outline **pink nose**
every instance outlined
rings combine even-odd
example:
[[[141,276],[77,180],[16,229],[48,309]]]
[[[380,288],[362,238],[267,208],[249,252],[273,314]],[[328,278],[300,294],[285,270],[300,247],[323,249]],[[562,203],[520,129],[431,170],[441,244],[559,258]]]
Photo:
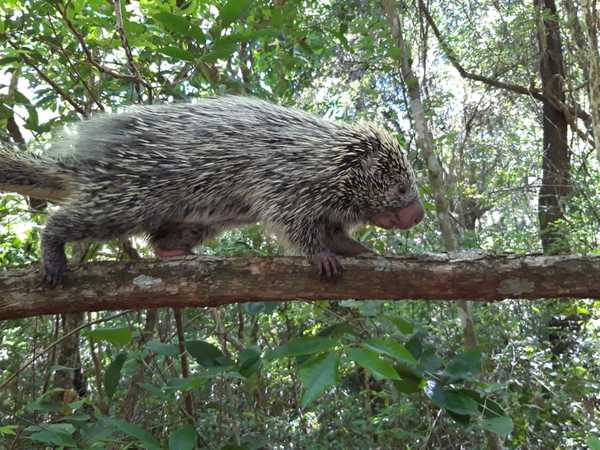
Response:
[[[413,225],[416,225],[423,221],[423,220],[425,216],[425,212],[421,202],[417,201],[416,201],[412,204],[415,205],[416,203],[415,209],[413,212]]]

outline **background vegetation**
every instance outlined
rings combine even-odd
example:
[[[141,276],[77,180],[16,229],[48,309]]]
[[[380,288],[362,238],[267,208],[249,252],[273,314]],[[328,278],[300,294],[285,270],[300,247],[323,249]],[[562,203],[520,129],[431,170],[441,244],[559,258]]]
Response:
[[[598,253],[600,249],[600,164],[600,75],[598,51],[598,14],[595,0],[471,1],[271,0],[45,0],[4,0],[0,6],[0,138],[3,144],[40,152],[64,126],[103,111],[118,111],[129,104],[193,101],[201,96],[228,93],[257,96],[340,120],[370,120],[395,132],[408,151],[420,178],[428,220],[410,232],[388,232],[368,227],[358,231],[359,238],[382,253],[395,254],[471,249],[493,252]],[[501,304],[471,304],[464,302],[358,302],[350,300],[339,302],[248,304],[211,309],[77,314],[0,322],[0,448],[209,448],[220,449],[511,448],[517,449],[600,448],[600,378],[599,301],[508,301]],[[0,196],[0,265],[6,268],[38,261],[39,232],[50,206],[7,193]],[[281,251],[273,239],[256,226],[229,233],[197,249],[199,254],[270,255]],[[75,245],[71,252],[73,261],[127,258],[150,255],[143,240]]]

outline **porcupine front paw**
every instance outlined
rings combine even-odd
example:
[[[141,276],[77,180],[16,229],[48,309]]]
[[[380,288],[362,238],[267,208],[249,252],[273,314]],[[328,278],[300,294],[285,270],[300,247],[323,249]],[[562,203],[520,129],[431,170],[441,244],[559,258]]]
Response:
[[[340,277],[342,274],[343,269],[341,264],[338,259],[334,253],[328,250],[323,250],[317,254],[312,257],[312,261],[314,266],[321,278],[332,279]]]
[[[60,252],[50,255],[44,255],[42,266],[43,275],[42,280],[43,284],[53,287],[62,284],[67,267],[66,258],[64,253]]]

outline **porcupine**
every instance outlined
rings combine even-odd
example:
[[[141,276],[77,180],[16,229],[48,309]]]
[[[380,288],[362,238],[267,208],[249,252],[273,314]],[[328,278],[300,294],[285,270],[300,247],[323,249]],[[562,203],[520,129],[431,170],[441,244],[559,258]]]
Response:
[[[50,186],[64,185],[70,193],[60,208],[50,215],[42,235],[42,263],[45,282],[52,285],[61,283],[66,270],[65,243],[85,239],[102,240],[145,232],[159,258],[189,254],[193,246],[214,236],[222,230],[250,223],[262,222],[283,235],[287,241],[310,258],[322,277],[336,277],[343,270],[336,256],[353,256],[372,251],[348,236],[348,228],[365,223],[387,228],[407,229],[421,221],[424,215],[411,165],[398,142],[387,132],[365,123],[354,125],[323,119],[299,110],[286,108],[248,97],[206,97],[197,103],[139,106],[118,114],[105,114],[78,124],[74,133],[55,144],[55,151],[38,159],[3,155],[5,162],[0,170],[0,186],[37,178]]]

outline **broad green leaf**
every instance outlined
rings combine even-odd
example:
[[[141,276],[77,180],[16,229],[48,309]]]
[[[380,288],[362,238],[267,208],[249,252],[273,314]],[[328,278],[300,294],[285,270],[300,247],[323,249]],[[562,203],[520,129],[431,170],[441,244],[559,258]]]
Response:
[[[422,332],[417,332],[406,342],[405,346],[409,352],[413,355],[414,359],[415,358],[419,360],[424,351],[424,342],[425,334]]]
[[[163,11],[156,14],[152,17],[157,21],[167,30],[174,33],[178,34],[182,34],[189,29],[192,25],[188,19],[182,16]]]
[[[402,57],[402,53],[403,53],[402,49],[397,47],[393,47],[388,50],[388,55],[394,59],[398,60]]]
[[[34,441],[41,442],[47,444],[54,445],[60,447],[78,447],[77,443],[70,435],[63,433],[50,431],[48,430],[43,430],[43,431],[32,433],[28,438]]]
[[[208,382],[208,378],[197,376],[192,376],[185,378],[171,378],[167,381],[167,385],[163,388],[165,392],[166,391],[180,391],[184,392],[196,390],[204,385]]]
[[[424,383],[423,379],[415,377],[401,375],[401,379],[393,381],[394,386],[398,392],[408,394],[412,394],[420,391]]]
[[[331,349],[337,345],[337,340],[323,337],[313,336],[307,336],[303,337],[298,337],[291,340],[287,344],[280,347],[269,353],[267,359],[271,360],[283,357],[307,355],[325,352]]]
[[[448,364],[444,372],[451,380],[470,380],[481,371],[481,353],[479,349],[471,349],[460,354],[453,358]]]
[[[358,334],[357,330],[352,327],[351,325],[346,322],[342,322],[327,327],[319,332],[319,336],[326,337],[338,338],[345,334],[352,335],[356,335]]]
[[[458,414],[450,410],[446,410],[446,414],[456,422],[457,424],[466,429],[468,427],[473,423],[472,418],[475,416]]]
[[[210,50],[210,51],[201,56],[202,61],[208,62],[212,62],[216,61],[220,59],[227,59],[238,49],[239,41],[229,36],[228,37],[215,41]]]
[[[401,333],[405,335],[409,335],[413,333],[415,328],[412,323],[404,319],[397,317],[385,316],[385,319],[394,325]]]
[[[120,328],[99,328],[85,332],[84,335],[92,339],[99,341],[105,341],[115,345],[123,346],[129,344],[132,339],[132,333],[130,329],[126,327]]]
[[[246,378],[237,371],[235,365],[231,364],[220,366],[216,366],[204,368],[199,372],[199,376],[205,379],[211,379],[217,377],[243,380]]]
[[[389,356],[399,361],[409,364],[416,364],[417,362],[410,352],[401,344],[395,341],[387,339],[370,339],[363,344],[363,346],[378,353]]]
[[[191,425],[187,425],[177,430],[170,435],[168,440],[169,450],[193,450],[195,447],[197,436],[195,428]]]
[[[186,342],[186,350],[195,358],[198,363],[204,367],[225,366],[231,365],[231,363],[216,346],[204,341],[190,341]]]
[[[157,52],[176,59],[187,61],[194,61],[199,58],[200,55],[198,55],[193,52],[182,49],[178,47],[174,47],[168,46],[170,47],[162,47],[157,49]]]
[[[122,352],[117,355],[107,368],[104,375],[104,387],[108,398],[111,399],[114,394],[115,393],[121,378],[121,371],[127,357],[126,353]]]
[[[349,308],[357,309],[363,316],[368,317],[374,317],[380,315],[385,302],[378,300],[364,300],[360,301],[354,300],[344,300],[340,302],[341,306]]]
[[[223,26],[226,27],[233,22],[244,17],[248,12],[253,2],[252,0],[227,0],[221,9],[219,14],[219,18]]]
[[[400,380],[401,378],[393,366],[381,359],[377,353],[371,350],[360,348],[351,348],[347,350],[348,358],[371,372],[376,379],[385,379]]]
[[[501,416],[497,417],[493,417],[485,419],[480,423],[483,429],[493,432],[502,436],[505,436],[509,434],[513,431],[513,422],[511,418],[507,416]]]
[[[145,449],[156,450],[161,450],[162,447],[159,441],[155,439],[153,435],[142,428],[136,425],[114,418],[105,418],[106,423],[127,435],[136,439]]]
[[[172,344],[168,344],[156,341],[151,341],[146,344],[147,348],[154,353],[165,356],[177,356],[179,353],[179,349],[177,345]]]
[[[0,435],[16,435],[15,430],[18,428],[14,425],[7,425],[3,426],[0,426]]]
[[[48,424],[43,427],[35,425],[27,428],[26,432],[33,432],[27,437],[31,440],[60,447],[77,447],[77,443],[72,436],[76,429],[72,424],[61,423],[63,424]]]
[[[329,352],[311,358],[300,366],[298,372],[298,376],[304,386],[304,391],[300,405],[304,408],[310,403],[317,398],[328,388],[336,384],[338,380],[338,375],[339,355],[335,352]]]
[[[443,388],[437,384],[430,395],[431,401],[437,406],[460,415],[473,415],[478,413],[480,403],[473,398],[468,392],[464,392],[464,390]]]
[[[108,427],[104,421],[95,422],[95,419],[88,417],[86,423],[83,423],[78,426],[78,430],[80,434],[79,448],[84,449],[94,449],[98,448],[99,450],[103,448],[99,443],[110,440],[114,440],[112,437],[115,431],[112,427]]]
[[[484,398],[480,398],[480,409],[482,413],[484,418],[490,418],[507,415],[506,413],[501,405],[495,400],[488,398],[482,397]],[[475,398],[476,402],[479,399]]]
[[[167,400],[171,398],[171,394],[167,390],[166,388],[161,387],[147,383],[143,383],[139,385],[151,395],[161,400]]]
[[[422,349],[421,354],[419,358],[419,368],[424,371],[428,372],[433,373],[437,371],[443,366],[443,362],[436,354],[434,349],[430,347],[425,347],[427,348]]]
[[[243,350],[239,355],[238,362],[239,372],[245,377],[249,377],[255,373],[259,371],[262,365],[261,356],[259,352],[254,348],[250,347]]]
[[[587,444],[590,450],[600,450],[600,438],[599,438],[596,436],[589,436],[587,440]]]
[[[198,43],[204,43],[206,39],[204,33],[197,23],[196,25],[186,17],[174,14],[164,11],[158,13],[152,17],[163,26],[166,30],[171,32],[180,36],[193,37]]]
[[[247,313],[251,315],[255,315],[263,313],[266,314],[270,314],[276,310],[279,306],[280,302],[250,302],[242,304],[242,309]]]

